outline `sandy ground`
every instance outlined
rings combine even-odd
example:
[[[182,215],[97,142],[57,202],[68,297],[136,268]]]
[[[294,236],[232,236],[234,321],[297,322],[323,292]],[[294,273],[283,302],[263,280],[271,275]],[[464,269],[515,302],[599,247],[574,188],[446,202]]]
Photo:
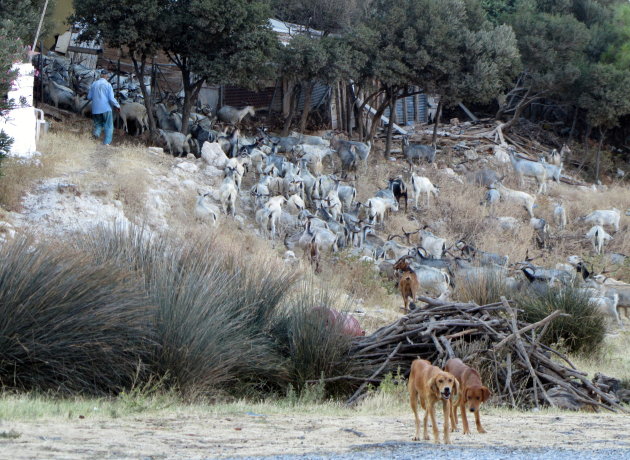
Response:
[[[76,418],[72,420],[41,420],[33,422],[0,422],[0,458],[22,459],[33,458],[66,459],[89,458],[197,458],[347,452],[375,443],[410,441],[413,434],[413,421],[411,413],[393,417],[356,415],[338,416],[312,416],[298,413],[293,416],[246,413],[215,417],[200,415],[144,416],[102,420]],[[627,449],[630,457],[630,417],[622,415],[579,413],[537,414],[507,414],[483,415],[482,419],[488,434],[463,435],[460,431],[453,434],[452,443],[458,447],[556,448],[578,450]],[[12,429],[21,434],[12,439],[1,436]]]

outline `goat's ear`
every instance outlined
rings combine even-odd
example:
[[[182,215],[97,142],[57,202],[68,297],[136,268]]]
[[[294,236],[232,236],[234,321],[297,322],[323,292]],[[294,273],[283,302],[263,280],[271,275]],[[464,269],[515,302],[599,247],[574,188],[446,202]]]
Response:
[[[491,392],[486,386],[483,386],[482,389],[482,402],[486,402],[490,397],[492,393]]]

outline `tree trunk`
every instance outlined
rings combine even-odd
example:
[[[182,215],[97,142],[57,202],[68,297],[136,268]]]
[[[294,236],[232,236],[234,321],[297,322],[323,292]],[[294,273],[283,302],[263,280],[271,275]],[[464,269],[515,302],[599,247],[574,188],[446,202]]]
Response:
[[[146,55],[142,54],[141,56],[140,63],[135,57],[135,53],[130,52],[135,71],[139,79],[141,92],[143,97],[144,103],[147,113],[149,124],[149,130],[152,136],[153,136],[157,129],[155,118],[153,114],[153,99],[149,96],[144,82],[146,59]]]
[[[184,87],[184,104],[182,110],[182,125],[180,131],[182,134],[187,135],[189,130],[189,120],[192,107],[196,99],[203,84],[204,78],[195,82],[190,81],[192,76],[188,68],[185,67],[181,68],[183,85]]]
[[[314,86],[314,82],[301,83],[306,88],[306,92],[304,98],[304,105],[300,121],[299,128],[299,133],[304,133],[307,123],[309,113],[311,108],[312,94]]]
[[[571,128],[568,137],[567,143],[569,143],[572,141],[575,128],[578,116],[578,108],[579,107],[575,106],[574,111],[574,115]]]
[[[432,137],[432,145],[436,146],[437,132],[437,131],[441,117],[443,103],[441,94],[439,100],[438,105],[436,111],[436,116],[434,122],[434,127]]]
[[[393,126],[395,122],[396,118],[396,98],[394,92],[389,95],[389,101],[390,114],[387,132],[386,144],[384,153],[384,157],[387,158],[389,157],[391,150],[391,146],[393,130]]]
[[[285,117],[283,129],[280,136],[288,136],[296,109],[299,95],[300,92],[296,90],[295,85],[292,85],[292,88],[290,96],[289,105],[289,110],[287,116]]]
[[[378,124],[382,115],[389,104],[389,100],[386,99],[378,108],[372,118],[372,125],[370,129],[369,135],[365,142],[372,141],[375,135]]]
[[[601,152],[605,137],[606,134],[606,130],[601,127],[599,128],[600,134],[600,139],[596,156],[596,164],[595,179],[595,183],[599,184],[600,182],[599,175],[600,177],[600,168]]]

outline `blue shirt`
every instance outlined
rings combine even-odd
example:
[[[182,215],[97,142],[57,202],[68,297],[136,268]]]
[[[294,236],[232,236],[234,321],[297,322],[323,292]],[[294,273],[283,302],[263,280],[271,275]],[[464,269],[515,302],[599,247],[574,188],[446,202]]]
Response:
[[[88,94],[87,99],[92,101],[92,113],[93,115],[104,113],[112,110],[112,107],[120,107],[119,103],[115,100],[112,85],[104,78],[100,78],[92,84]]]

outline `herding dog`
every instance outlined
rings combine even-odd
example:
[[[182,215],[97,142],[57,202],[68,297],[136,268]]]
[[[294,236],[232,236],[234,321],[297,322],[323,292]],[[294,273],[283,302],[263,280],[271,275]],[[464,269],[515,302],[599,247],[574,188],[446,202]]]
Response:
[[[482,385],[481,379],[477,371],[464,364],[460,359],[455,358],[447,360],[445,370],[456,377],[460,385],[460,394],[459,401],[452,408],[451,418],[453,430],[457,425],[457,406],[460,407],[464,434],[470,434],[470,431],[466,414],[466,406],[475,416],[476,425],[478,433],[486,433],[480,422],[480,405],[490,397],[491,393],[487,387]]]
[[[415,417],[416,433],[414,441],[420,440],[420,421],[418,415],[417,406],[418,396],[425,412],[424,419],[424,439],[429,440],[427,425],[428,417],[430,413],[435,443],[439,443],[439,434],[435,412],[435,403],[442,399],[444,419],[444,444],[450,444],[450,437],[449,416],[451,412],[451,399],[458,395],[458,382],[454,376],[433,365],[427,360],[415,359],[412,364],[408,384],[411,407]]]

